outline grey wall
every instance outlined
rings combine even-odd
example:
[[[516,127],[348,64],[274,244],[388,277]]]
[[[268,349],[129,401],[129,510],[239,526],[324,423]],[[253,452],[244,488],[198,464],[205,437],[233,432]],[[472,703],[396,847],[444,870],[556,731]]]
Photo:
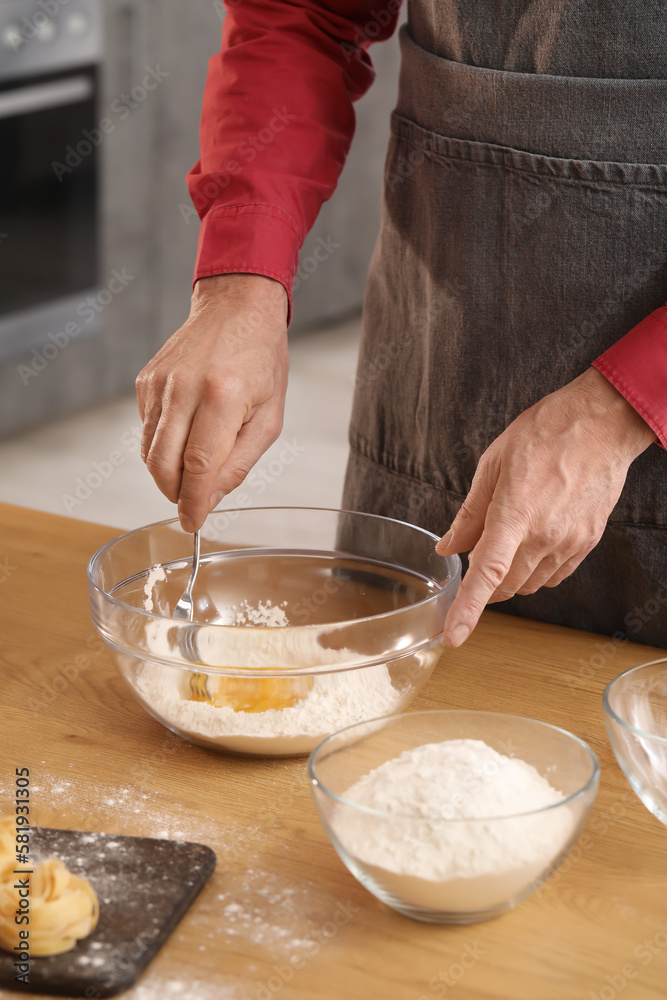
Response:
[[[159,91],[154,125],[155,171],[153,194],[153,223],[155,264],[157,288],[154,345],[160,344],[180,326],[188,314],[199,227],[197,218],[188,213],[186,222],[180,206],[192,207],[184,177],[198,158],[201,103],[209,58],[220,50],[222,21],[210,0],[153,0],[152,53],[170,75]]]
[[[155,271],[151,237],[152,223],[153,117],[156,111],[155,92],[131,109],[123,107],[121,95],[143,79],[149,59],[150,9],[145,0],[106,0],[104,10],[107,57],[101,69],[98,116],[113,123],[112,131],[104,135],[98,149],[101,164],[100,205],[101,220],[100,267],[95,293],[105,292],[114,269],[132,278],[90,324],[83,322],[81,332],[55,353],[50,336],[59,336],[68,320],[77,320],[77,306],[85,302],[85,294],[61,301],[58,315],[46,308],[24,316],[21,347],[0,362],[0,434],[8,436],[34,424],[117,395],[131,387],[154,342]],[[33,375],[20,377],[21,365],[40,369]],[[45,353],[49,361],[35,360],[32,348]],[[35,247],[35,267],[40,268],[40,246]]]

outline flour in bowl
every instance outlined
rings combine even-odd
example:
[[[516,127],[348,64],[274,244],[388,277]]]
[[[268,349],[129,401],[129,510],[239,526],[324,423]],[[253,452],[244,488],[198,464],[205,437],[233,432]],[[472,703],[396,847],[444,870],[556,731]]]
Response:
[[[268,599],[253,606],[246,600],[219,610],[219,624],[243,626],[270,627],[285,627],[290,623],[285,609],[287,601],[277,604]],[[160,602],[160,588],[155,586],[167,580],[168,569],[158,563],[147,571],[146,579],[143,590],[144,594],[143,609],[149,611],[169,616],[168,608]]]
[[[397,709],[404,695],[392,685],[389,672],[383,664],[314,676],[309,692],[294,705],[279,709],[269,709],[260,713],[239,711],[227,706],[219,707],[203,702],[190,700],[185,685],[188,681],[183,671],[146,662],[137,675],[136,691],[145,705],[170,727],[188,738],[240,753],[275,755],[303,754],[309,752],[326,736],[336,730],[374,716],[389,714]],[[329,651],[329,663],[350,661],[351,656],[349,650]]]
[[[345,805],[336,805],[331,824],[342,846],[377,883],[403,903],[446,912],[483,910],[499,905],[525,891],[566,848],[574,831],[574,817],[569,808],[548,808],[562,802],[566,797],[525,761],[501,754],[480,740],[458,739],[424,745],[407,751],[362,776],[342,795],[346,800],[386,814],[375,816]]]
[[[166,571],[162,565],[157,564],[148,571],[144,587],[144,594],[145,596],[143,606],[146,611],[153,612],[155,608],[154,595],[154,591],[155,585],[159,582],[166,581],[167,577]]]
[[[331,649],[319,641],[328,629],[290,627],[285,602],[279,604],[267,599],[252,606],[247,600],[226,608],[220,624],[202,624],[196,631],[196,671],[145,660],[137,667],[133,686],[145,707],[162,722],[187,739],[236,752],[265,755],[306,754],[332,732],[372,717],[390,714],[404,702],[407,692],[394,688],[387,665],[375,663],[341,671],[341,665],[375,659],[347,648]],[[145,649],[152,655],[169,660],[182,658],[178,635],[170,618],[157,618],[145,623]],[[166,578],[161,566],[150,569],[145,588],[147,611],[158,600],[152,586]],[[331,666],[332,672],[293,675],[293,668]],[[434,650],[416,655],[418,663],[438,656]],[[247,672],[237,677],[224,671],[241,667]],[[255,677],[247,668],[257,669]]]
[[[235,619],[234,625],[251,625],[267,627],[285,627],[290,623],[284,608],[288,602],[284,602],[280,605],[274,605],[269,599],[265,603],[259,602],[256,607],[250,605],[248,601],[244,599],[239,606],[239,611],[234,605]]]

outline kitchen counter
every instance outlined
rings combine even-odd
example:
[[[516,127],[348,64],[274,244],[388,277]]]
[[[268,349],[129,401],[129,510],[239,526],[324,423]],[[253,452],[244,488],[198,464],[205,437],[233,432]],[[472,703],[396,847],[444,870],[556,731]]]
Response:
[[[134,1000],[285,1000],[429,1000],[450,995],[460,1000],[611,1000],[620,992],[628,1000],[663,1000],[667,983],[667,831],[635,798],[615,761],[604,731],[601,695],[606,682],[627,667],[662,655],[660,650],[487,612],[470,640],[458,651],[447,650],[413,708],[460,707],[507,711],[535,717],[570,730],[591,744],[602,764],[601,788],[585,833],[565,863],[536,894],[511,913],[484,924],[457,927],[422,924],[400,916],[373,899],[342,866],[318,821],[308,787],[305,759],[247,759],[217,754],[181,741],[148,716],[132,698],[95,633],[89,615],[85,567],[94,550],[118,533],[109,528],[0,504],[0,639],[2,706],[0,734],[0,812],[11,809],[15,767],[30,767],[32,824],[122,834],[175,837],[209,844],[217,853],[217,871],[137,985],[122,996]],[[6,1000],[17,994],[0,990]]]

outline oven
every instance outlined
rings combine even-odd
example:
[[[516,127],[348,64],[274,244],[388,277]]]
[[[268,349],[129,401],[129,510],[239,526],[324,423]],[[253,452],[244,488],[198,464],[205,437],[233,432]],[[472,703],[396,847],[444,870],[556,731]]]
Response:
[[[61,329],[99,287],[100,216],[99,207],[99,164],[102,133],[98,116],[98,93],[102,46],[101,5],[95,0],[1,0],[0,5],[0,358],[15,355],[44,341],[52,330]],[[95,333],[95,323],[86,324],[86,332]]]

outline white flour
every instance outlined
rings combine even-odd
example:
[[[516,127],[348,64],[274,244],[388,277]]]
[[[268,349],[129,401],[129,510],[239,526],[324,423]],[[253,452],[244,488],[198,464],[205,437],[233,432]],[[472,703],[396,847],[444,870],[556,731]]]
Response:
[[[244,626],[285,627],[290,623],[285,611],[286,601],[279,605],[275,605],[268,599],[264,602],[260,602],[254,607],[246,599],[237,604],[219,609],[219,624]],[[155,585],[167,580],[169,570],[159,563],[148,569],[143,590],[144,594],[143,608],[148,611],[162,614],[168,617],[168,609],[165,603],[160,601],[160,588]],[[208,605],[208,600],[204,597],[204,602]]]
[[[480,740],[465,739],[428,744],[409,750],[364,775],[343,794],[347,800],[391,815],[385,819],[342,805],[336,806],[331,823],[341,844],[382,887],[404,903],[444,911],[475,911],[497,906],[524,891],[564,849],[573,832],[574,818],[568,807],[535,814],[535,810],[561,802],[565,797],[524,760],[503,756]]]
[[[284,608],[287,602],[279,606],[274,604],[268,599],[266,603],[259,602],[255,608],[248,601],[244,601],[239,605],[240,611],[234,605],[235,617],[234,625],[252,625],[270,627],[285,627],[290,623]]]
[[[292,706],[258,713],[237,711],[228,706],[216,707],[208,703],[189,700],[189,674],[181,670],[145,663],[137,676],[137,692],[148,707],[169,725],[187,737],[238,752],[273,755],[308,753],[323,738],[336,730],[364,719],[390,713],[396,709],[404,695],[393,686],[388,670],[383,664],[330,674],[314,675],[312,686],[305,697]],[[350,650],[327,651],[327,661],[332,663],[350,661]],[[319,658],[311,662],[321,662],[324,650],[319,646]],[[307,650],[301,649],[301,656],[307,655]]]
[[[162,565],[158,564],[148,571],[144,587],[144,592],[145,596],[143,608],[151,613],[154,609],[154,589],[157,582],[166,581],[167,575]]]

